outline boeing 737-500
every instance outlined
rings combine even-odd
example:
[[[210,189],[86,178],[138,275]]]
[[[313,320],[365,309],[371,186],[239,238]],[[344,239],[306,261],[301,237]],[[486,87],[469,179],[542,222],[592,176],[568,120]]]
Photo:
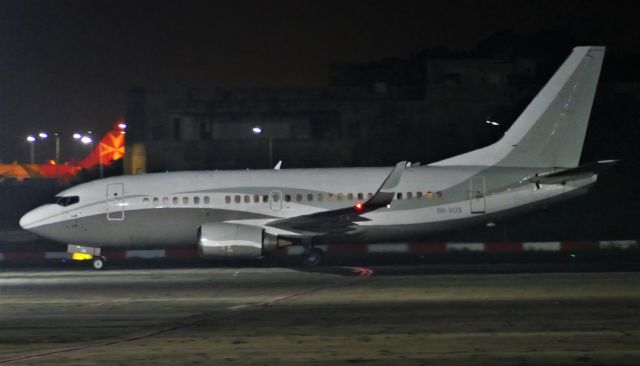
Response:
[[[604,47],[576,47],[576,48],[501,138],[489,146],[427,165],[420,165],[401,162],[392,167],[363,168],[290,169],[177,172],[111,177],[77,185],[58,194],[55,202],[37,208],[21,217],[20,224],[24,229],[75,248],[127,247],[146,248],[169,245],[197,246],[200,254],[206,257],[262,257],[282,246],[297,245],[304,247],[303,260],[309,264],[316,264],[322,255],[318,243],[365,242],[404,240],[436,231],[454,229],[473,224],[485,224],[504,217],[583,194],[596,182],[598,173],[615,161],[603,161],[578,165],[605,51]],[[97,255],[94,262],[94,267],[102,267],[104,258]]]

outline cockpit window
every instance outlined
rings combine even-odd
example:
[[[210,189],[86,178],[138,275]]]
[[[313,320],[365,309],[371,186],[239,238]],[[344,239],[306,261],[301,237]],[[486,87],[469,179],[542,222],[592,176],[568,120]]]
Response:
[[[55,203],[64,207],[74,204],[79,202],[79,196],[58,196]]]

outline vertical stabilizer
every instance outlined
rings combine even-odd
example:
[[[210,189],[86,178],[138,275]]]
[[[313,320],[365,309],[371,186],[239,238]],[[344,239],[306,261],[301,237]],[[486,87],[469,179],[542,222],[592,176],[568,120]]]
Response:
[[[489,146],[438,162],[430,165],[477,165],[484,166],[495,165],[509,167],[576,167],[579,163],[592,105],[605,51],[605,47],[586,46],[574,48],[572,53],[499,141]]]
[[[101,161],[103,166],[109,166],[115,161],[120,159],[124,156],[125,148],[125,131],[126,125],[123,118],[120,118],[106,134],[102,138],[89,154],[83,160],[78,163],[78,166],[85,169],[90,169],[93,167],[100,165]]]

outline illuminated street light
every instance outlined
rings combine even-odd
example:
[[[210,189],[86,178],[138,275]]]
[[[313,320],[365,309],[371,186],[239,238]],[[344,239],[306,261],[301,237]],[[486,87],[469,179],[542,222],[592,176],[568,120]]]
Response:
[[[119,126],[118,127],[121,129],[126,129],[127,127],[126,123],[121,123],[117,125]]]
[[[270,136],[267,137],[268,143],[268,151],[269,167],[273,167],[273,138]],[[256,135],[266,136],[263,133],[263,129],[259,126],[256,126],[252,128],[252,132]]]
[[[38,135],[39,138],[44,139],[48,138],[48,134],[45,132],[40,132]]]
[[[494,126],[498,126],[499,124],[499,123],[494,121],[486,120],[485,122],[488,124],[490,124]]]
[[[82,135],[78,133],[74,133],[73,136],[74,139],[78,140],[82,138]]]
[[[28,137],[27,135],[26,141],[32,143],[36,141],[36,138],[34,136],[30,135]]]
[[[86,136],[82,136],[80,139],[80,141],[84,144],[89,144],[93,142],[94,141],[90,138],[92,137]]]

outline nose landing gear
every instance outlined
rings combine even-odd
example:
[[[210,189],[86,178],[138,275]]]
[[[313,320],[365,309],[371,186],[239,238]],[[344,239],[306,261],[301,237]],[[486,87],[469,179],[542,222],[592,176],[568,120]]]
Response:
[[[68,246],[67,252],[71,254],[70,259],[74,261],[84,261],[91,260],[93,268],[97,270],[101,270],[106,262],[107,258],[101,255],[101,249],[99,248],[90,247],[70,244]]]
[[[106,261],[106,257],[100,256],[102,257],[94,258],[92,264],[94,269],[99,270],[100,270],[103,268],[104,264]]]

